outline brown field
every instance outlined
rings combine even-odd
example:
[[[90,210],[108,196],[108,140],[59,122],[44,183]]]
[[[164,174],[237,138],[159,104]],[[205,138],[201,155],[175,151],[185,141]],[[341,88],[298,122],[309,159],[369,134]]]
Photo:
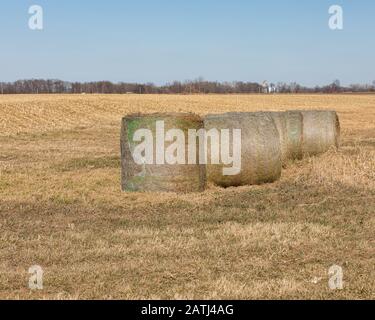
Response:
[[[375,95],[232,95],[228,96],[126,95],[21,95],[0,97],[0,299],[76,299],[98,298],[143,299],[147,298],[228,299],[348,299],[375,298]],[[337,109],[342,127],[342,148],[338,151],[333,150],[321,156],[290,163],[283,173],[281,180],[273,184],[223,189],[211,186],[205,192],[185,195],[125,193],[120,191],[119,127],[121,117],[129,112],[192,111],[202,114],[225,111],[277,110],[296,108]],[[44,273],[44,289],[39,291],[28,290],[28,268],[36,264],[42,266]],[[342,266],[344,273],[344,289],[333,291],[328,288],[328,268],[335,264]]]

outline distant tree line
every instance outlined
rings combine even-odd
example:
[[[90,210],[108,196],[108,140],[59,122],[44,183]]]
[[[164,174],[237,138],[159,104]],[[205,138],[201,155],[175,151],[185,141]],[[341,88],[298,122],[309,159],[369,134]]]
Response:
[[[372,84],[352,84],[349,86],[342,86],[339,80],[335,80],[335,81],[328,85],[323,86],[309,87],[302,86],[297,83],[293,82],[288,84],[280,82],[276,86],[276,92],[281,93],[349,93],[351,92],[356,93],[360,93],[375,92],[375,81],[372,82]]]
[[[334,93],[353,92],[357,93],[364,92],[375,92],[375,81],[371,84],[354,84],[347,87],[341,86],[338,80],[326,86],[308,87],[302,86],[297,83],[284,83],[270,84],[269,87],[255,82],[244,82],[240,81],[232,82],[226,82],[206,81],[201,78],[196,80],[180,82],[178,81],[159,86],[152,83],[113,83],[108,81],[86,82],[69,82],[58,80],[46,80],[40,79],[20,80],[13,82],[0,82],[0,94],[35,94],[56,93],[91,94],[95,93],[106,94],[124,94],[128,93],[141,94],[208,94],[212,93],[221,94],[246,93],[267,93],[271,92],[282,93]]]

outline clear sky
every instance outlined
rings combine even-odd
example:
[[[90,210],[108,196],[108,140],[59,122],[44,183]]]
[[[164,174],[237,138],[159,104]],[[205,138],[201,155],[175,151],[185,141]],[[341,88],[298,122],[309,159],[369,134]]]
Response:
[[[152,82],[160,84],[174,80],[194,79],[200,76],[208,80],[229,81],[237,80],[248,81],[294,81],[310,86],[329,83],[338,78],[343,84],[358,83],[371,83],[375,78],[375,0],[205,0],[144,0],[140,1],[116,0],[2,0],[0,4],[0,81],[10,81],[28,78],[56,78],[69,81],[86,81],[103,80],[133,82]],[[40,31],[30,30],[28,26],[29,15],[28,10],[31,4],[42,5],[44,12],[44,29]],[[328,28],[329,15],[328,8],[335,4],[341,5],[344,11],[344,29],[334,31]]]

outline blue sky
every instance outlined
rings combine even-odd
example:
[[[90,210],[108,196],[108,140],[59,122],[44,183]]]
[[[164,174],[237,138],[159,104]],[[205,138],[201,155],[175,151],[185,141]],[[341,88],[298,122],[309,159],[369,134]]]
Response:
[[[133,1],[121,0],[84,0],[80,1],[66,0],[1,0],[0,35],[1,42],[0,81],[9,81],[28,78],[57,78],[69,81],[85,81],[102,80],[134,82],[152,82],[160,84],[174,80],[194,79],[201,76],[208,80],[229,81],[237,80],[248,81],[294,81],[310,86],[329,83],[338,78],[343,84],[372,82],[375,78],[375,0],[268,0],[183,0]],[[41,5],[44,10],[44,31],[33,31],[28,28],[28,7],[33,4]],[[344,12],[344,30],[333,31],[328,28],[328,8],[334,4],[342,5]]]

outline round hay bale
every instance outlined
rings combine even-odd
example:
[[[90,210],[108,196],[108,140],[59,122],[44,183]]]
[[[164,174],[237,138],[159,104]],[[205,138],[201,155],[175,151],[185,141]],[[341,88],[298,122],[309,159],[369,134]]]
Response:
[[[239,173],[234,175],[224,175],[222,170],[229,166],[223,163],[217,164],[213,164],[212,159],[212,148],[211,143],[207,143],[207,163],[206,168],[207,180],[217,185],[225,187],[247,185],[252,185],[272,182],[280,178],[282,166],[281,163],[281,149],[280,145],[279,134],[272,118],[269,114],[261,112],[254,113],[229,113],[214,115],[209,115],[204,118],[204,126],[207,133],[212,129],[222,130],[229,129],[233,138],[235,129],[241,129],[241,150],[240,157],[241,161]],[[229,139],[229,152],[233,153],[233,143],[234,139]],[[223,149],[222,142],[220,148]]]
[[[198,115],[187,113],[156,113],[154,114],[134,114],[126,116],[122,119],[121,142],[122,184],[122,190],[127,191],[177,192],[191,192],[202,191],[205,186],[205,165],[198,164],[198,160],[195,164],[189,164],[190,162],[184,160],[188,158],[188,130],[193,129],[198,130],[203,128],[203,121]],[[199,143],[197,143],[194,151],[198,154]],[[175,146],[182,145],[181,149]],[[168,154],[173,155],[168,158]],[[178,129],[176,130],[168,131],[172,129]]]
[[[282,163],[284,166],[287,162],[289,158],[288,142],[287,121],[287,116],[285,112],[271,112],[269,113],[273,120],[275,124],[278,131],[280,140],[281,158]]]
[[[285,113],[286,121],[287,143],[288,154],[288,158],[293,160],[298,159],[302,159],[303,155],[302,144],[303,146],[303,117],[301,112],[297,111],[286,111]]]
[[[269,113],[275,123],[277,129],[279,134],[280,139],[281,157],[282,165],[285,166],[289,160],[300,159],[302,158],[302,140],[303,120],[302,113],[297,111],[275,111]]]
[[[303,116],[303,154],[308,155],[316,155],[321,154],[327,151],[332,147],[338,148],[340,140],[340,125],[338,116],[335,111],[328,110],[302,110],[301,112]]]

